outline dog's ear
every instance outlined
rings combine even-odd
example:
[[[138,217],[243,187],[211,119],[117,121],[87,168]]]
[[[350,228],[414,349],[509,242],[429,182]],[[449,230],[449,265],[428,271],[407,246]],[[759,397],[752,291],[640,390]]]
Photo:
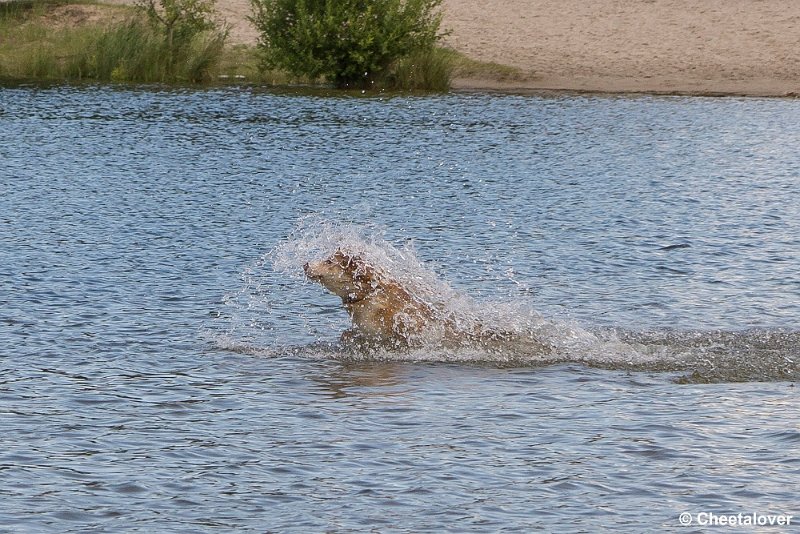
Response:
[[[344,269],[346,269],[351,261],[351,256],[339,249],[337,249],[325,262],[335,264]]]
[[[345,252],[338,248],[335,253],[331,256],[332,261],[347,271],[353,271],[366,264],[365,260],[359,255]]]

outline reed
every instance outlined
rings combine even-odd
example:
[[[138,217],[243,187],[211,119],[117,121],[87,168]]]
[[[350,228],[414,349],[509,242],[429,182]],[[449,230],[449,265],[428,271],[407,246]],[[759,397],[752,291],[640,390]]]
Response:
[[[392,70],[382,82],[384,88],[405,91],[447,91],[450,87],[453,78],[477,78],[488,79],[503,82],[527,80],[530,75],[518,68],[491,62],[486,62],[472,59],[453,49],[438,47],[428,51],[413,55],[396,63]]]
[[[433,48],[412,55],[397,62],[383,82],[384,86],[389,89],[408,91],[426,91],[445,92],[449,90],[455,66],[452,53],[448,49],[438,48]]]
[[[0,76],[7,78],[46,80],[91,80],[98,81],[159,83],[180,82],[205,82],[216,78],[216,67],[222,56],[226,35],[224,31],[201,32],[186,42],[174,43],[171,48],[162,35],[133,11],[124,20],[110,24],[85,24],[74,27],[52,28],[42,21],[41,13],[49,7],[31,3],[0,11],[0,39]]]

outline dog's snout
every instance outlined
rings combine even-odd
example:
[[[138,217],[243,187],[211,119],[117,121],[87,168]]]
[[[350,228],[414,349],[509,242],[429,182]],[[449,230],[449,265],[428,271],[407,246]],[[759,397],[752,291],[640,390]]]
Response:
[[[304,272],[307,273],[310,267],[308,262],[304,264],[303,267]]]

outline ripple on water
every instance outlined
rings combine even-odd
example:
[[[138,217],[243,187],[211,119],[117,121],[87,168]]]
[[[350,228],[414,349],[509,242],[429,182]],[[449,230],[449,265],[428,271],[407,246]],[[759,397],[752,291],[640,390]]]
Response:
[[[234,89],[198,91],[119,87],[1,88],[0,94],[0,227],[0,470],[2,474],[0,525],[16,532],[153,531],[157,532],[474,531],[674,531],[680,513],[795,512],[798,473],[796,381],[800,295],[799,107],[791,100],[571,96],[451,95],[416,97],[340,98]],[[366,248],[380,263],[460,312],[541,336],[549,352],[517,346],[450,350],[435,346],[404,352],[353,353],[336,344],[349,319],[335,298],[302,279],[300,265],[343,239]]]
[[[714,331],[636,331],[602,328],[585,329],[572,321],[546,319],[521,298],[493,300],[476,300],[454,288],[421,260],[410,243],[399,249],[385,239],[384,235],[364,227],[332,222],[315,217],[303,218],[291,236],[280,243],[244,272],[244,286],[226,300],[232,310],[227,316],[235,330],[246,315],[248,321],[257,321],[260,329],[271,335],[281,328],[277,323],[283,319],[280,307],[287,299],[283,293],[298,290],[296,285],[277,286],[271,282],[270,262],[276,271],[302,282],[302,264],[329,256],[338,249],[354,251],[423,300],[463,324],[479,324],[487,330],[511,334],[509,339],[450,348],[443,346],[435,337],[421,347],[408,350],[351,348],[325,342],[292,347],[259,347],[258,342],[242,343],[227,335],[210,337],[221,348],[263,356],[280,355],[290,352],[304,357],[355,361],[459,362],[505,366],[543,366],[567,362],[576,362],[609,369],[683,372],[680,381],[704,382],[764,380],[791,380],[798,376],[797,349],[800,345],[797,333],[783,330]],[[331,306],[316,316],[306,318],[307,324],[327,318],[331,327],[344,329],[346,314],[335,305],[339,298],[330,295]],[[322,332],[326,325],[310,327],[313,331]],[[248,314],[253,309],[258,310],[258,319]]]

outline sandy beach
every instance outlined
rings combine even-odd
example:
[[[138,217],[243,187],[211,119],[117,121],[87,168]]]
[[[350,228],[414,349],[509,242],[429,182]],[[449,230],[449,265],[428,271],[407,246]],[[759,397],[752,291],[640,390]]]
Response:
[[[454,84],[455,89],[514,90],[554,90],[702,94],[732,94],[778,96],[800,94],[800,3],[796,0],[568,0],[505,0],[491,3],[477,0],[444,0],[444,28],[451,31],[444,43],[474,59],[516,67],[522,74],[511,81],[487,78],[457,79]],[[256,43],[257,33],[246,19],[250,12],[250,0],[218,0],[218,11],[231,27],[231,40],[235,43]]]
[[[509,84],[518,88],[583,90],[587,91],[771,95],[800,94],[800,2],[793,0],[573,0],[507,0],[487,8],[487,3],[474,0],[445,0],[445,26],[453,30],[447,44],[471,57],[517,67],[530,74],[528,79]],[[494,87],[490,80],[457,80],[456,87]]]

